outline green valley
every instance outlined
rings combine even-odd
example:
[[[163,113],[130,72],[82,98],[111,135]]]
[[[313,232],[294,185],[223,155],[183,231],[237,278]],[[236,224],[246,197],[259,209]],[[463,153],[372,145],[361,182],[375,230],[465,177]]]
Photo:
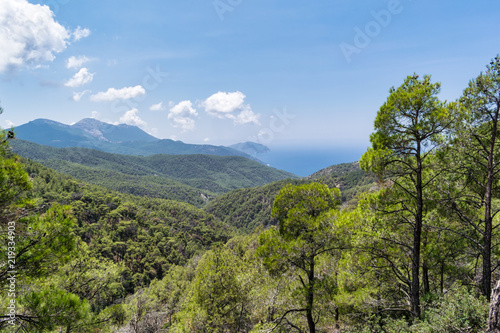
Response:
[[[38,161],[51,168],[90,183],[104,186],[111,189],[126,193],[184,201],[201,206],[216,195],[239,188],[260,186],[275,181],[288,178],[295,179],[295,175],[268,167],[242,157],[234,156],[194,155],[154,155],[145,157],[113,154],[85,148],[55,148],[20,140],[16,140],[12,143],[14,151],[22,156]]]

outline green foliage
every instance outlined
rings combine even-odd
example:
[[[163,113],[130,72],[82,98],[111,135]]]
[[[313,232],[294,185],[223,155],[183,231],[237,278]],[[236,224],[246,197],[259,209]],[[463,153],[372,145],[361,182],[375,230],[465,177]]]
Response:
[[[405,318],[383,318],[375,316],[370,318],[364,323],[353,329],[352,332],[365,332],[376,333],[380,332],[401,333],[447,333],[466,332],[477,333],[486,332],[487,325],[488,303],[484,297],[476,295],[467,288],[463,286],[455,285],[443,295],[430,304],[426,304],[421,320],[417,320],[413,324]]]
[[[69,260],[73,253],[76,241],[73,229],[75,222],[67,206],[54,206],[46,212],[40,215],[33,215],[18,220],[16,231],[16,268],[22,271],[22,274],[32,278],[46,275],[51,273],[57,269],[58,265],[64,263]],[[6,253],[2,253],[2,259],[6,261]]]
[[[342,222],[349,233],[350,245],[349,249],[342,251],[342,256],[338,259],[336,280],[337,286],[337,291],[334,297],[334,301],[338,309],[339,314],[347,323],[350,316],[354,314],[367,317],[370,313],[389,308],[395,295],[399,295],[399,290],[393,288],[393,283],[394,279],[393,274],[385,271],[377,267],[378,261],[373,259],[371,255],[366,250],[366,246],[373,234],[369,223],[370,215],[362,206],[358,206],[355,210],[349,211],[345,210],[340,212],[339,218]],[[360,203],[364,204],[364,198]]]
[[[289,313],[304,313],[307,324],[310,332],[315,332],[315,327],[321,315],[314,300],[324,291],[324,302],[330,301],[336,288],[334,281],[328,280],[335,271],[335,264],[331,274],[324,275],[318,274],[318,270],[326,270],[322,264],[339,257],[340,250],[347,247],[346,230],[342,222],[338,220],[334,210],[340,205],[340,191],[336,189],[329,189],[326,185],[317,183],[310,184],[294,186],[288,185],[283,188],[275,199],[272,212],[273,217],[277,218],[279,225],[278,229],[271,229],[261,234],[259,240],[260,245],[257,252],[267,270],[274,276],[292,271],[300,281],[300,285],[295,288],[294,294],[299,300],[299,307],[286,309],[277,324],[286,327],[301,327],[300,323],[291,323],[287,317]]]
[[[248,309],[246,309],[248,302],[249,285],[245,279],[240,279],[241,275],[242,265],[241,259],[230,252],[217,246],[214,250],[207,252],[199,263],[197,269],[197,275],[193,285],[194,301],[203,313],[204,319],[203,327],[209,332],[223,332],[227,330],[234,332],[243,331],[248,324]]]
[[[305,237],[309,238],[305,240],[313,240],[314,232],[324,232],[328,227],[324,223],[324,214],[340,205],[340,191],[337,189],[330,189],[325,185],[321,185],[313,182],[312,184],[293,186],[288,185],[281,189],[275,200],[272,211],[272,216],[279,221],[279,233],[286,241]]]
[[[196,271],[192,271],[189,264],[187,273],[180,275],[171,275],[172,279],[160,281],[157,286],[166,285],[169,290],[176,291],[171,296],[182,290],[177,312],[173,315],[171,332],[249,332],[258,327],[268,327],[275,326],[276,315],[289,305],[291,300],[285,286],[291,282],[285,277],[276,280],[271,278],[263,267],[260,260],[256,255],[256,249],[258,245],[258,236],[254,234],[246,237],[238,236],[228,241],[224,246],[218,244],[204,255],[197,263]],[[172,285],[186,285],[187,281],[188,288],[171,288]]]
[[[32,322],[28,322],[25,326],[38,331],[50,331],[59,326],[68,327],[77,326],[79,322],[87,320],[90,314],[90,307],[86,300],[81,300],[78,296],[56,287],[51,287],[41,290],[38,287],[36,291],[31,291],[22,299],[21,304],[25,307],[24,314],[27,317],[37,318]],[[81,332],[90,331],[88,330],[77,330]]]
[[[427,309],[424,313],[422,322],[415,325],[411,328],[411,332],[426,333],[471,332],[483,332],[486,327],[488,308],[488,303],[484,297],[478,297],[469,291],[466,287],[460,286],[454,286],[441,298]]]
[[[82,242],[78,247],[77,252],[67,264],[60,266],[57,272],[51,279],[52,284],[78,296],[80,299],[84,299],[89,302],[93,312],[99,312],[112,305],[114,301],[125,296],[124,289],[120,280],[124,268],[114,263],[110,260],[100,259],[90,256],[87,245]]]
[[[172,264],[186,264],[189,258],[209,247],[212,242],[227,240],[230,230],[212,216],[188,204],[164,200],[124,195],[94,186],[83,184],[30,161],[26,161],[25,172],[18,160],[13,160],[21,173],[30,175],[29,192],[20,193],[18,197],[31,200],[33,208],[16,207],[12,212],[17,214],[17,267],[22,270],[22,275],[18,275],[18,288],[24,291],[18,295],[19,318],[36,318],[28,322],[21,320],[26,327],[40,331],[60,327],[73,331],[88,331],[99,326],[104,329],[125,322],[127,316],[122,306],[112,304],[141,286],[146,286],[155,278],[162,278]],[[57,296],[52,303],[43,303],[44,298],[52,292]],[[33,289],[22,289],[25,284],[33,285]],[[78,243],[77,238],[83,239],[88,245]],[[62,202],[67,206],[57,206]],[[47,314],[48,318],[38,318]],[[0,252],[4,257],[8,253]],[[69,318],[65,322],[62,317]]]
[[[430,83],[430,76],[424,76],[422,80],[416,75],[407,77],[400,87],[390,89],[390,95],[377,114],[374,126],[376,131],[370,137],[372,146],[363,156],[360,163],[362,168],[373,172],[381,178],[390,180],[392,186],[377,202],[380,219],[390,227],[385,229],[390,232],[379,239],[380,244],[372,247],[375,256],[386,261],[400,281],[409,296],[412,314],[415,318],[420,316],[420,272],[422,249],[422,242],[425,242],[423,231],[425,216],[430,207],[429,188],[433,186],[436,179],[435,165],[434,150],[444,143],[444,132],[452,125],[454,116],[454,106],[440,101],[437,96],[440,91],[440,83]],[[424,288],[427,288],[427,281],[424,276]]]
[[[437,95],[440,91],[440,83],[430,83],[430,76],[424,76],[422,80],[416,75],[407,77],[402,85],[397,88],[391,88],[389,96],[378,112],[374,125],[376,131],[371,135],[370,140],[373,146],[362,157],[360,164],[363,169],[372,171],[377,174],[395,172],[397,176],[402,173],[401,169],[408,170],[417,167],[407,158],[428,152],[436,145],[443,142],[442,132],[451,124],[452,110],[446,103],[438,100]]]
[[[151,294],[155,297],[157,302],[161,304],[167,315],[167,321],[170,326],[172,325],[173,316],[177,313],[181,311],[184,302],[188,291],[191,287],[191,284],[196,275],[196,268],[191,260],[186,266],[172,266],[161,281],[155,280],[150,284]]]
[[[25,331],[45,331],[54,329],[59,326],[69,327],[90,318],[90,307],[87,301],[70,292],[59,287],[55,287],[46,282],[57,274],[58,268],[70,261],[75,252],[76,237],[73,231],[75,221],[68,206],[53,205],[49,208],[37,207],[34,200],[29,200],[28,190],[32,189],[32,184],[19,159],[8,154],[6,140],[2,140],[0,151],[0,190],[2,217],[0,221],[1,232],[0,246],[7,251],[0,251],[0,260],[3,264],[0,273],[0,285],[3,291],[0,295],[2,314],[8,314],[7,305],[15,304],[15,319],[10,322],[0,320],[0,328],[12,330],[21,329]]]
[[[462,108],[461,110],[467,122],[466,125],[479,125],[489,123],[489,126],[493,125],[491,116],[498,112],[496,108],[499,102],[497,98],[500,88],[500,56],[495,57],[487,67],[486,71],[481,73],[478,77],[470,81],[468,86],[464,91],[463,95],[460,101]]]
[[[353,163],[345,163],[331,166],[315,173],[306,178],[328,185],[331,188],[339,188],[341,192],[343,202],[347,202],[357,197],[360,193],[369,191],[375,184],[376,179],[370,174],[365,171],[360,169],[358,161]]]
[[[271,210],[275,197],[286,184],[296,185],[305,184],[315,181],[320,182],[327,185],[331,188],[339,188],[341,191],[341,199],[344,203],[354,198],[364,191],[368,191],[374,187],[374,177],[359,169],[359,163],[347,163],[333,166],[320,171],[312,175],[306,179],[296,180],[287,180],[279,181],[259,187],[253,188],[235,190],[211,199],[203,209],[226,223],[246,232],[251,232],[260,226],[266,227],[270,225],[274,225],[278,222],[271,217]]]
[[[0,201],[1,219],[2,223],[5,223],[5,219],[9,214],[8,210],[10,206],[22,203],[23,196],[32,186],[28,176],[19,162],[19,158],[8,151],[7,131],[0,131]]]
[[[287,184],[292,184],[296,185],[305,183],[308,181],[300,180],[282,180],[260,187],[235,190],[212,199],[207,205],[204,210],[230,225],[246,232],[251,232],[259,226],[267,226],[276,224],[276,220],[271,217],[271,211],[275,196],[279,193],[280,189]]]
[[[100,185],[129,194],[144,195],[189,202],[198,206],[205,204],[207,199],[217,194],[224,193],[234,189],[264,185],[279,180],[289,178],[297,178],[295,175],[268,167],[243,157],[233,156],[193,155],[172,155],[134,156],[120,155],[82,148],[55,148],[18,140],[14,145],[14,151],[24,157],[36,160],[51,168],[87,182]]]
[[[483,295],[489,299],[491,293],[493,264],[497,260],[495,239],[498,235],[498,222],[495,217],[500,207],[500,193],[499,178],[500,166],[497,161],[500,157],[500,57],[496,56],[487,67],[486,72],[482,73],[475,79],[470,81],[460,100],[459,116],[450,137],[451,143],[443,158],[453,170],[453,181],[448,188],[443,191],[450,202],[450,211],[461,222],[462,226],[470,236],[471,245],[482,259],[482,268],[480,285]]]
[[[75,232],[89,247],[90,256],[99,260],[108,259],[116,263],[123,265],[124,269],[121,273],[123,286],[129,294],[137,287],[146,286],[154,279],[162,279],[164,273],[168,271],[171,265],[182,265],[195,255],[200,254],[214,242],[225,241],[230,238],[231,230],[211,215],[189,204],[166,200],[120,194],[100,187],[84,184],[53,171],[34,162],[28,162],[26,168],[33,179],[33,189],[29,195],[41,205],[45,205],[60,201],[70,206],[77,225]]]

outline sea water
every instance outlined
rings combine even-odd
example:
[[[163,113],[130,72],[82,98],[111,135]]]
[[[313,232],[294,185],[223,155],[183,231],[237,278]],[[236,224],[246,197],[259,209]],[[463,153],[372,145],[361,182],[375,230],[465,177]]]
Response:
[[[298,176],[303,177],[308,176],[320,170],[335,164],[348,163],[358,161],[366,150],[366,147],[334,148],[311,148],[277,147],[273,147],[270,152],[256,155],[256,157],[267,164],[272,167],[290,172]]]

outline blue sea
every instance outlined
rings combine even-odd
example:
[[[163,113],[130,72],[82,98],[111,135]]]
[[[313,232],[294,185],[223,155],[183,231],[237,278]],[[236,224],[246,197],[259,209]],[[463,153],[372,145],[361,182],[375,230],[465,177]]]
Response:
[[[354,148],[316,148],[312,149],[300,148],[271,148],[270,152],[255,156],[272,167],[290,172],[298,176],[303,177],[307,176],[332,165],[343,163],[348,163],[358,161],[366,150],[366,147],[358,147]]]

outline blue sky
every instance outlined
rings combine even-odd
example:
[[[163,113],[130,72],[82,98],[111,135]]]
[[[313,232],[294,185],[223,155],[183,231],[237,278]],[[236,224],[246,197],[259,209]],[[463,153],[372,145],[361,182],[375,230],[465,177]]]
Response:
[[[20,125],[36,118],[47,118],[68,124],[90,117],[111,123],[125,123],[137,125],[159,138],[170,138],[190,143],[228,144],[251,140],[273,147],[290,146],[363,149],[368,146],[376,113],[387,97],[390,87],[400,85],[406,76],[415,73],[432,75],[434,81],[442,82],[441,99],[453,100],[458,98],[470,79],[474,78],[500,50],[500,1],[363,0],[181,0],[146,0],[141,2],[125,0],[1,0],[0,6],[0,102],[5,111],[0,117],[0,127]]]

